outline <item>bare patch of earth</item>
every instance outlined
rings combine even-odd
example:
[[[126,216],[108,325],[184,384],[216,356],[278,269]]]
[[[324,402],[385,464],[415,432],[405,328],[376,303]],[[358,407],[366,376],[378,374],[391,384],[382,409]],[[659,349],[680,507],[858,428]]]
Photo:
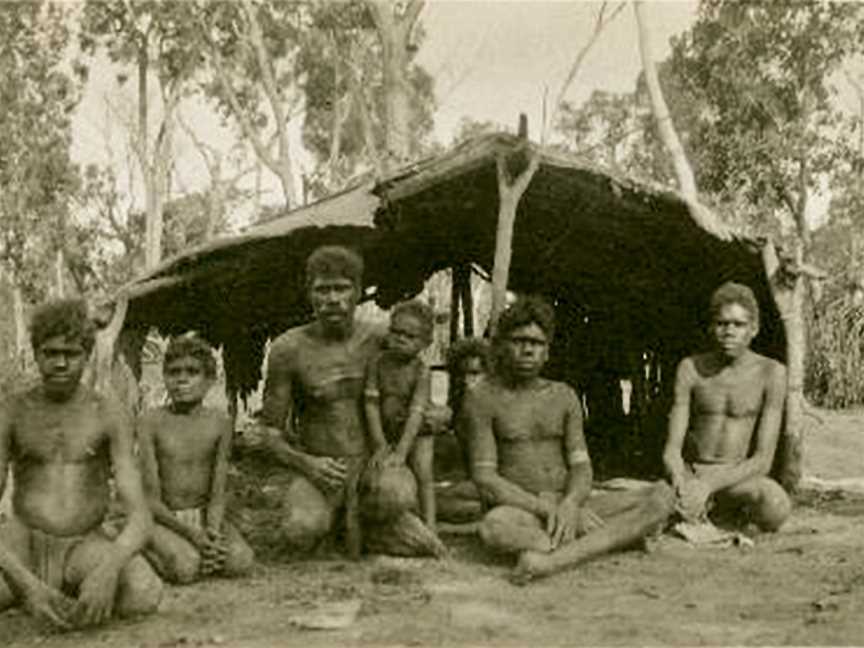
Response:
[[[48,633],[18,611],[0,615],[0,647],[39,646],[74,648],[109,646],[152,648],[223,646],[250,648],[277,646],[410,646],[739,645],[860,645],[864,636],[864,495],[824,488],[802,492],[794,516],[779,534],[758,536],[754,548],[698,549],[666,535],[651,553],[630,550],[522,588],[508,584],[509,560],[483,554],[476,538],[447,538],[454,555],[449,561],[368,558],[356,563],[333,557],[288,563],[277,549],[260,545],[264,536],[251,535],[263,560],[252,577],[239,581],[216,580],[168,590],[157,616],[114,624],[108,628],[60,635]],[[827,480],[859,476],[864,416],[829,412],[822,430],[811,431],[805,446],[809,472]],[[261,511],[272,504],[266,492],[255,487]],[[311,629],[323,625],[333,629]]]

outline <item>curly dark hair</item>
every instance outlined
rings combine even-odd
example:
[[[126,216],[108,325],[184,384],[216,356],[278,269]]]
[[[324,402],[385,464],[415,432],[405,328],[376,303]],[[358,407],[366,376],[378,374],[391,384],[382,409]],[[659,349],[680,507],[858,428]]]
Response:
[[[532,324],[537,324],[546,335],[549,342],[551,342],[555,331],[555,315],[552,307],[544,298],[534,295],[520,297],[502,313],[499,319],[495,333],[495,342],[500,341],[506,338],[515,329]]]
[[[434,311],[429,305],[418,299],[399,302],[392,309],[390,314],[391,320],[400,315],[406,315],[414,318],[421,323],[425,336],[431,339],[434,327]]]
[[[710,310],[712,317],[715,317],[724,306],[731,304],[735,304],[739,305],[749,312],[754,322],[758,324],[759,320],[759,306],[752,290],[746,285],[731,281],[727,281],[714,291],[711,298],[710,305]]]
[[[86,303],[81,299],[66,299],[46,302],[33,313],[30,325],[30,335],[32,348],[37,351],[45,341],[57,336],[65,336],[67,340],[80,342],[83,348],[89,353],[95,344],[95,326],[88,314]]]
[[[361,287],[364,268],[364,262],[361,256],[354,251],[342,246],[331,245],[318,247],[307,259],[305,271],[307,287],[317,277],[343,277],[351,280],[357,287]]]
[[[469,358],[479,358],[485,371],[490,371],[491,367],[491,362],[490,351],[488,343],[481,338],[475,338],[471,337],[458,340],[448,348],[447,359],[447,364],[448,370],[452,376],[458,375],[462,370],[462,363]]]
[[[201,362],[206,376],[211,379],[216,377],[217,369],[212,347],[202,338],[193,332],[172,337],[165,352],[163,362],[163,371],[172,362],[179,359],[188,357],[193,358]]]

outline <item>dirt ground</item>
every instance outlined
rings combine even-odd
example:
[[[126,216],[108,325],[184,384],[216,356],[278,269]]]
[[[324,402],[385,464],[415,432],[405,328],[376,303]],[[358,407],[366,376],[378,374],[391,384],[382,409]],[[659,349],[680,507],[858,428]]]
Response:
[[[507,583],[508,561],[482,555],[474,538],[448,538],[454,556],[447,561],[371,557],[355,564],[335,557],[295,563],[264,562],[251,578],[239,581],[220,580],[169,590],[156,617],[119,623],[105,629],[60,635],[46,633],[17,611],[0,616],[0,646],[126,647],[224,646],[256,648],[270,646],[429,646],[692,645],[853,645],[864,641],[864,494],[830,489],[834,479],[864,478],[864,413],[824,413],[824,426],[810,431],[806,447],[808,475],[815,476],[821,490],[803,491],[793,517],[779,534],[758,536],[753,548],[698,549],[667,535],[649,552],[631,551],[606,558],[570,572],[520,588]],[[310,629],[328,623],[340,628]]]

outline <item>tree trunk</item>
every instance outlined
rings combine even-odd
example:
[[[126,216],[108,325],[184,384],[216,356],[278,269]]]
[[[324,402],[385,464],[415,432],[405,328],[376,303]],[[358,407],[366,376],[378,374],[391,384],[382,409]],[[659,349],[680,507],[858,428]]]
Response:
[[[145,245],[145,268],[150,271],[158,264],[161,258],[162,236],[163,232],[162,213],[162,196],[157,185],[156,170],[151,168],[144,172],[146,220]],[[147,163],[145,159],[142,166],[147,167]]]
[[[408,50],[410,37],[423,5],[423,0],[409,0],[401,16],[397,16],[398,6],[388,0],[368,0],[382,48],[382,65],[384,90],[386,159],[385,164],[388,170],[403,163],[409,158],[411,151],[410,114],[410,96],[411,88],[408,78]]]
[[[762,255],[763,265],[771,287],[773,296],[781,317],[786,335],[787,393],[785,408],[785,419],[775,463],[774,475],[789,492],[796,490],[802,475],[803,443],[803,427],[805,400],[803,390],[806,354],[806,324],[804,313],[806,294],[806,276],[802,273],[793,274],[781,267],[774,245],[770,242],[763,247]],[[802,257],[803,245],[799,240],[795,254],[799,263]]]
[[[450,302],[449,327],[449,343],[451,346],[459,339],[460,289],[458,273],[458,266],[455,265],[451,267],[450,278],[450,287],[451,291]]]
[[[662,91],[652,56],[649,39],[650,35],[644,18],[642,1],[636,0],[634,6],[638,32],[641,59],[654,115],[660,137],[669,152],[673,162],[680,190],[685,197],[696,200],[697,196],[695,179],[691,166],[675,129],[666,103]]]
[[[151,165],[149,161],[148,121],[149,119],[148,88],[149,56],[148,52],[149,44],[145,36],[139,46],[138,61],[138,140],[137,149],[145,192],[145,267],[148,271],[157,265],[161,257],[162,235],[162,199],[157,184],[155,164]]]
[[[791,292],[789,309],[784,321],[787,338],[787,397],[785,411],[785,426],[783,433],[782,454],[780,458],[780,481],[787,490],[794,491],[800,482],[802,475],[804,411],[804,387],[806,352],[806,323],[804,314],[806,295],[806,278],[800,275],[795,278],[794,286]]]
[[[64,255],[62,249],[58,249],[56,253],[55,262],[55,289],[57,298],[62,300],[65,296],[64,276]]]
[[[512,182],[508,177],[506,158],[502,155],[497,160],[497,168],[499,203],[492,282],[492,310],[490,316],[490,331],[494,332],[499,317],[504,308],[509,277],[509,271],[512,254],[512,244],[516,213],[520,199],[534,175],[539,165],[539,156],[533,155],[527,167]]]
[[[17,368],[22,371],[26,371],[28,367],[29,354],[30,352],[27,328],[27,324],[25,319],[23,294],[17,280],[14,276],[12,279],[13,306],[13,310],[15,325],[15,356]]]

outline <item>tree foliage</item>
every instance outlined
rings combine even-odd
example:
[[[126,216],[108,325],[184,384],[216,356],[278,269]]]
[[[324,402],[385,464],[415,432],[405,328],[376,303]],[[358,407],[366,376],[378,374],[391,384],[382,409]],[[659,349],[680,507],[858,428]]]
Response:
[[[73,61],[71,65],[66,59],[70,36],[65,9],[61,6],[40,2],[0,3],[0,110],[0,252],[4,265],[31,300],[45,296],[48,283],[46,261],[66,245],[66,235],[70,227],[70,202],[78,187],[77,170],[69,155],[72,113],[78,102],[86,69]]]

